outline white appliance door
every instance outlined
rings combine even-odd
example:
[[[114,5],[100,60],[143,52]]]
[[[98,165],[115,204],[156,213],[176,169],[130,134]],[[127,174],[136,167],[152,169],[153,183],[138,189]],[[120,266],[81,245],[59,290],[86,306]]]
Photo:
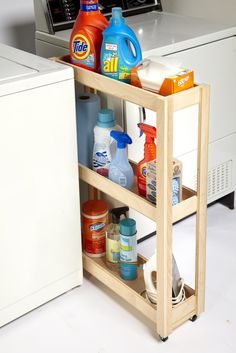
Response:
[[[82,283],[82,275],[79,193],[77,162],[74,96],[74,79],[40,87],[36,89],[27,90],[0,98],[0,161],[1,165],[0,182],[0,278],[1,283],[0,300],[1,324],[22,314],[69,289]],[[7,313],[12,304],[17,306],[15,313]],[[44,291],[36,300],[30,299],[40,291]],[[29,298],[27,304],[20,306],[19,301]],[[74,279],[67,280],[72,274]]]
[[[236,68],[235,64],[236,60],[236,38],[232,37],[204,45],[168,55],[179,59],[185,67],[193,69],[195,73],[195,82],[205,82],[211,84],[211,102],[210,125],[210,141],[213,142],[232,134],[236,131],[235,106],[236,93],[235,86]],[[196,156],[197,136],[198,126],[197,122],[198,116],[198,107],[194,106],[174,113],[174,137],[173,156],[183,161],[183,184],[194,189],[196,182]],[[133,140],[133,144],[129,146],[129,158],[137,162],[143,158],[143,149],[145,137],[139,138],[139,130],[137,126],[138,122],[144,121],[148,124],[156,126],[155,113],[151,111],[130,103],[126,103],[127,132]],[[143,216],[132,210],[129,214],[138,220],[139,237],[143,237],[155,230],[155,224]],[[217,166],[217,159],[214,155],[214,149],[211,149],[209,164],[213,168]],[[211,162],[214,158],[214,167]]]

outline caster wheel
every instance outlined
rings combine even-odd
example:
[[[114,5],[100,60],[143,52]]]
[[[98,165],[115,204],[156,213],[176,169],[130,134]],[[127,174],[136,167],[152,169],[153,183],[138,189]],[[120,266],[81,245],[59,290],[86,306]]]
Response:
[[[194,315],[191,319],[190,317],[190,321],[195,322],[197,319],[197,315]]]
[[[166,342],[168,340],[168,336],[163,338],[160,336],[160,338],[162,342]]]

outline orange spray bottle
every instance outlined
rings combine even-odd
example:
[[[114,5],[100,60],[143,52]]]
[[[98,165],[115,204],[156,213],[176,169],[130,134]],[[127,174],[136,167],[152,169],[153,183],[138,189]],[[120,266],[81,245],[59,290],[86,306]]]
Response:
[[[76,20],[71,34],[70,41],[70,57],[71,63],[85,68],[92,71],[100,72],[100,54],[103,37],[102,38],[102,33],[109,24],[108,20],[106,19],[104,15],[100,12],[98,4],[98,0],[80,0],[80,10]]]
[[[140,195],[146,197],[146,170],[147,162],[154,160],[156,157],[156,145],[154,141],[155,141],[156,135],[156,128],[147,124],[143,123],[139,123],[138,126],[139,127],[141,131],[140,136],[141,137],[143,133],[146,135],[146,140],[144,146],[144,157],[138,164],[137,172],[137,176],[138,190]]]

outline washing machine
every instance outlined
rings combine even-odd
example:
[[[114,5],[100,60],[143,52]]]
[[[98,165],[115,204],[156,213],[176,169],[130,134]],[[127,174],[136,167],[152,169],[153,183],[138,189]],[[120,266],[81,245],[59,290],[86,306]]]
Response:
[[[161,1],[152,0],[136,1],[122,1],[123,12],[127,22],[135,32],[141,45],[144,58],[150,55],[172,57],[183,66],[194,70],[196,82],[210,83],[211,90],[209,149],[208,186],[208,203],[219,201],[234,209],[234,193],[236,186],[236,124],[235,109],[236,91],[235,87],[236,69],[236,27],[218,23],[211,23],[203,19],[177,15],[163,12]],[[71,29],[79,9],[78,1],[52,0],[34,0],[36,25],[35,40],[37,54],[45,57],[67,55],[68,51]],[[174,122],[174,156],[183,162],[183,182],[185,186],[195,189],[197,180],[196,158],[198,107],[194,106],[175,113]],[[129,148],[129,158],[137,162],[142,159],[144,139],[139,137],[137,123],[141,121],[155,125],[155,114],[151,111],[130,103],[126,102],[125,109],[120,109],[124,119],[126,129],[133,139],[133,144]],[[109,17],[112,6],[121,6],[120,2],[114,1],[111,6],[109,2],[101,1],[100,6],[103,13]],[[140,226],[147,221],[140,215]]]
[[[71,68],[11,47],[0,43],[0,162],[1,166],[0,181],[0,308],[0,327],[23,315],[75,287],[82,284],[83,275],[82,260],[79,191],[77,160],[76,117],[74,99],[74,76]]]

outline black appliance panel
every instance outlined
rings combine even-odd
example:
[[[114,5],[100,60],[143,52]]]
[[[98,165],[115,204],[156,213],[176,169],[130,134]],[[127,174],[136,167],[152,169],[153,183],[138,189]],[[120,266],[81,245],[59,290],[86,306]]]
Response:
[[[48,7],[51,17],[53,24],[54,25],[66,22],[70,22],[75,20],[79,10],[79,1],[77,0],[48,0]]]
[[[72,28],[79,11],[80,5],[80,0],[46,0],[48,12],[52,27],[54,31]],[[104,1],[100,0],[99,3],[99,7],[101,11],[104,15],[109,16],[113,7],[122,7],[124,16],[128,16],[140,13],[149,12],[155,10],[162,11],[161,0],[116,0]]]

